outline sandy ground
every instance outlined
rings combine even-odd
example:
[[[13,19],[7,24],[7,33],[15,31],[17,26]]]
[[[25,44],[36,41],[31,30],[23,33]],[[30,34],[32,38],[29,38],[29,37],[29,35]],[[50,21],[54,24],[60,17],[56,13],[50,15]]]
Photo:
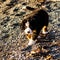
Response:
[[[46,38],[41,38],[37,40],[40,40],[40,43],[36,43],[36,44],[26,49],[24,48],[27,46],[28,40],[26,39],[24,34],[22,34],[22,31],[20,27],[21,27],[21,22],[24,18],[24,17],[32,12],[33,11],[30,11],[26,9],[25,10],[25,6],[29,6],[35,8],[39,8],[40,6],[40,2],[32,1],[29,2],[29,1],[26,2],[22,0],[17,0],[19,1],[15,0],[5,0],[7,1],[3,0],[0,0],[0,60],[50,60],[48,59],[53,60],[60,60],[60,2],[47,2],[46,5],[47,11],[49,15],[49,24],[48,29],[49,33]],[[30,51],[38,48],[39,46],[41,50],[41,46],[42,47],[44,48],[43,52],[40,52],[37,54],[30,55]],[[25,51],[20,51],[23,49],[25,49]],[[47,51],[49,52],[46,52]]]

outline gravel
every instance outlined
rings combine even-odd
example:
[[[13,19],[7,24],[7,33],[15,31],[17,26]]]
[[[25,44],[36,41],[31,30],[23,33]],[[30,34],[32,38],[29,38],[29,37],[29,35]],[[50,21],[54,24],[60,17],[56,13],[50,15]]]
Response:
[[[24,51],[21,50],[24,49],[27,47],[28,40],[24,37],[26,36],[24,35],[22,30],[21,29],[21,22],[24,18],[25,15],[26,17],[26,15],[31,13],[33,11],[30,11],[26,9],[22,9],[23,6],[24,8],[24,4],[26,6],[30,6],[35,8],[39,8],[40,6],[39,4],[41,3],[37,2],[33,3],[35,1],[26,2],[22,0],[17,0],[19,1],[15,0],[10,0],[10,2],[6,0],[1,0],[0,3],[0,60],[50,60],[46,58],[46,57],[50,55],[51,56],[53,56],[49,59],[52,60],[60,60],[60,40],[59,42],[60,38],[60,2],[56,1],[58,2],[52,2],[46,3],[47,11],[49,15],[49,24],[48,29],[49,33],[46,38],[42,38],[38,39],[40,40],[40,43],[37,43],[26,50]],[[29,56],[31,50],[37,49],[39,47],[45,47],[43,46],[47,47],[43,49],[49,50],[49,52],[46,52],[42,53],[44,52],[35,55]],[[38,4],[39,6],[37,6]]]

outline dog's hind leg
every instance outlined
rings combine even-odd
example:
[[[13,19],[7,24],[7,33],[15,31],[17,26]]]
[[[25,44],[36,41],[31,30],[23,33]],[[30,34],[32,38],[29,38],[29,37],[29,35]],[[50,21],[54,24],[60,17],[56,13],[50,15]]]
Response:
[[[42,30],[42,34],[47,34],[49,32],[47,30],[47,26],[43,26]]]

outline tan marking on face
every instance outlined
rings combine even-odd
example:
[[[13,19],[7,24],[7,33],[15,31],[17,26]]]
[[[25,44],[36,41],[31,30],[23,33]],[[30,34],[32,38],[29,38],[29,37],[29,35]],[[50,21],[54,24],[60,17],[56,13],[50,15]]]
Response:
[[[36,30],[33,30],[33,33],[36,33]]]
[[[26,37],[29,41],[32,37],[32,34],[26,34]]]
[[[30,33],[26,34],[26,36],[28,40],[33,39],[33,38],[36,34],[36,30],[33,30],[31,35]]]

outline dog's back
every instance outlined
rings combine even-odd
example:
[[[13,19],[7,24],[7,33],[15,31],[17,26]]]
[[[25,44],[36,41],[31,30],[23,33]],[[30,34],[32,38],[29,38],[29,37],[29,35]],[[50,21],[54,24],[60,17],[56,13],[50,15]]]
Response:
[[[40,30],[44,27],[42,26],[48,26],[49,19],[48,12],[47,14],[46,10],[42,9],[37,9],[35,10],[29,15],[23,18],[25,19],[22,21],[22,27],[23,31],[25,28],[25,24],[28,20],[30,24],[30,27],[33,31],[35,29]]]
[[[42,30],[43,35],[44,34],[45,34],[49,33],[47,32],[47,28],[49,20],[49,17],[47,12],[43,9],[36,9],[38,10],[33,10],[35,11],[28,16],[22,21],[22,27],[24,31],[27,36],[26,36],[29,41],[28,45],[30,45],[35,44],[32,42],[36,39],[37,39],[38,36],[41,30]]]
[[[48,26],[48,21],[49,17],[48,19],[48,13],[44,10],[42,9],[40,10],[34,15],[30,18],[29,17],[30,25],[33,27],[29,27],[33,30],[37,28],[38,29],[39,28],[40,29],[44,26]]]

